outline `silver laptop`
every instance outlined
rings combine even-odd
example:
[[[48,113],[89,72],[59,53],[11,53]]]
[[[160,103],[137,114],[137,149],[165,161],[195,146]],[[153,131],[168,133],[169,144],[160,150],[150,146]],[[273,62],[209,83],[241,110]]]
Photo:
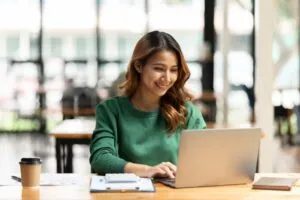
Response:
[[[246,128],[244,129],[217,129],[195,130],[184,130],[182,134],[179,149],[179,155],[177,167],[176,178],[172,180],[170,179],[157,179],[157,181],[169,186],[177,188],[207,186],[212,186],[236,184],[245,184],[253,181],[257,166],[258,154],[260,144],[261,130],[260,128]]]

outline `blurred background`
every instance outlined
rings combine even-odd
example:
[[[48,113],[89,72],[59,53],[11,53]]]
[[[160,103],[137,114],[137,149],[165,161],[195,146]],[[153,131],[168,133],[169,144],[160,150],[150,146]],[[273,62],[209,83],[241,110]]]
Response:
[[[18,170],[17,160],[23,155],[33,155],[42,157],[45,161],[44,172],[55,172],[54,140],[46,134],[64,119],[82,117],[93,118],[95,105],[105,99],[117,95],[117,85],[122,79],[135,44],[140,37],[149,31],[156,30],[166,31],[174,36],[181,46],[191,71],[191,76],[186,86],[195,96],[194,100],[201,110],[207,122],[211,124],[255,124],[254,106],[255,102],[254,90],[255,80],[255,29],[254,24],[255,0],[228,0],[228,28],[229,34],[228,69],[228,94],[224,95],[224,70],[221,51],[223,32],[223,0],[0,0],[0,136],[0,153],[8,165],[0,165],[7,170]],[[299,28],[300,4],[299,0],[276,0],[275,31],[273,42],[273,61],[276,74],[273,85],[274,124],[275,128],[274,136],[278,138],[282,150],[277,161],[276,170],[299,171],[298,165],[297,134],[300,134],[300,93],[300,75]],[[74,172],[89,172],[88,156],[89,156],[88,146],[74,145]],[[279,165],[284,159],[288,159],[289,166]],[[287,146],[292,148],[282,148]]]

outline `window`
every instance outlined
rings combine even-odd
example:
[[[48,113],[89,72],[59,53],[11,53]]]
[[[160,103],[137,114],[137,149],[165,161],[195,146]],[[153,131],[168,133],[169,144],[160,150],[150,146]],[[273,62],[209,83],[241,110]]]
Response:
[[[6,54],[8,58],[14,58],[19,56],[20,52],[19,53],[20,43],[19,36],[9,36],[11,37],[7,37],[6,42]]]

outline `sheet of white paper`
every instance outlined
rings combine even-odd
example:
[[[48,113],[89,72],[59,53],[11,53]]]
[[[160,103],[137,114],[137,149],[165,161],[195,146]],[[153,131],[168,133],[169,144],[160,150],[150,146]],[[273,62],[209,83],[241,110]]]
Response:
[[[84,177],[80,175],[72,174],[58,174],[44,173],[46,174],[41,174],[40,179],[40,186],[80,186],[84,184]],[[0,186],[16,186],[21,185],[21,183],[12,179],[11,176],[6,176],[8,177],[0,177]],[[13,174],[15,176],[20,177],[20,175],[18,173],[17,175]]]
[[[84,184],[84,177],[80,175],[72,174],[41,174],[40,185],[43,186],[48,186],[46,185],[52,186],[50,185],[57,186],[79,186]]]
[[[0,186],[16,186],[21,185],[21,183],[16,181],[11,178],[11,176],[1,176],[0,179]]]

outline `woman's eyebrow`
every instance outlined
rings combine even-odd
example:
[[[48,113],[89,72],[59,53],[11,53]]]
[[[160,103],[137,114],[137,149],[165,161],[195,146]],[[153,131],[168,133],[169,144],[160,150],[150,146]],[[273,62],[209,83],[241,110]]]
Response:
[[[158,62],[154,63],[151,64],[153,65],[158,65],[165,66],[165,64]]]
[[[167,66],[163,63],[155,62],[157,63],[152,63],[152,65],[158,65],[166,67]],[[177,67],[178,69],[178,65],[177,64],[172,66],[170,67]]]

